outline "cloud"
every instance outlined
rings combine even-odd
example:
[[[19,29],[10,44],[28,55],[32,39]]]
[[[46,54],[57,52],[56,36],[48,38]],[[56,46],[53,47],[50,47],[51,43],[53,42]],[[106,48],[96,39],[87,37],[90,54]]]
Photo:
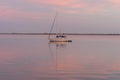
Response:
[[[86,0],[24,0],[24,2],[30,3],[34,5],[38,5],[40,8],[41,6],[46,8],[46,7],[50,9],[50,10],[63,12],[65,13],[78,14],[82,13],[83,14],[91,14],[103,12],[107,10],[108,6],[110,6],[110,1],[108,0],[102,0],[98,1],[90,0],[92,1]],[[111,0],[111,2],[112,4],[112,0]],[[118,3],[116,2],[115,2],[113,3]]]
[[[7,17],[22,18],[36,19],[40,19],[40,18],[49,14],[50,13],[46,13],[51,10],[51,11],[55,12],[56,11],[63,13],[74,14],[101,14],[101,13],[106,14],[103,12],[108,12],[106,11],[111,10],[111,6],[115,6],[119,4],[120,4],[120,1],[116,0],[102,0],[98,1],[90,0],[92,1],[86,0],[18,0],[17,5],[18,3],[19,2],[23,2],[18,5],[13,6],[12,7],[13,3],[11,4],[6,1],[0,2],[0,17],[5,17],[3,18]],[[29,4],[29,7],[26,8],[25,6],[26,6],[25,4]],[[37,8],[37,9],[35,8],[36,6]],[[24,3],[24,6],[21,5],[23,5]],[[28,9],[30,10],[25,10]],[[48,10],[47,12],[45,11]],[[109,5],[110,7],[108,7]],[[41,8],[42,6],[42,10]],[[40,7],[40,11],[39,9]],[[116,10],[118,10],[117,8]]]
[[[78,0],[25,0],[26,2],[31,3],[35,5],[44,6],[45,7],[49,7],[51,9],[57,11],[55,10],[62,12],[62,11],[68,13],[75,13],[78,11],[74,9],[82,8],[87,4],[82,3],[78,3]]]
[[[71,0],[65,0],[67,1],[63,0],[27,0],[25,1],[37,4],[48,5],[61,6],[67,6],[75,1]]]
[[[14,8],[10,8],[6,6],[1,6],[0,9],[0,18],[4,19],[2,18],[7,19],[11,19],[12,17],[12,19],[16,18],[21,19],[33,19],[33,20],[37,19],[41,19],[46,16],[47,16],[49,15],[41,12],[34,12],[30,11],[32,12],[26,11],[18,10]]]
[[[111,3],[115,4],[119,4],[120,6],[120,0],[110,0]]]
[[[0,17],[9,17],[13,16],[16,12],[16,10],[15,9],[5,8],[0,8]]]
[[[33,20],[42,19],[48,16],[48,14],[43,12],[37,11],[31,11],[33,10],[29,11],[31,10],[26,11],[28,10],[24,11],[26,10],[22,9],[23,8],[22,5],[20,9],[20,6],[15,7],[10,4],[9,4],[6,2],[0,2],[0,17],[2,20],[5,19],[10,19],[11,21],[11,17],[13,21],[15,18],[20,19],[26,19]]]

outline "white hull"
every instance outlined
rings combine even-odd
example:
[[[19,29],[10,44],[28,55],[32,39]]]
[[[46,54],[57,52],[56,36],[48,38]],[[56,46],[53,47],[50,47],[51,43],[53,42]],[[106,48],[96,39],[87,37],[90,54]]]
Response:
[[[65,38],[50,38],[50,40],[49,38],[50,42],[72,42],[72,41]]]

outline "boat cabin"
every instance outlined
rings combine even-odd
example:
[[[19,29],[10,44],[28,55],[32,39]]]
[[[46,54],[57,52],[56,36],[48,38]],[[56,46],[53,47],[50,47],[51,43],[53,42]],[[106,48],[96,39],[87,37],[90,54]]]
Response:
[[[62,35],[57,35],[56,38],[66,38],[66,36]]]

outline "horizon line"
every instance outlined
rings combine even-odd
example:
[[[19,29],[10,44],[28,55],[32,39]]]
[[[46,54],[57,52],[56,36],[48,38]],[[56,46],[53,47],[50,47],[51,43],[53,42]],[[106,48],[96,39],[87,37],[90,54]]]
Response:
[[[52,35],[56,35],[58,33],[27,33],[23,32],[21,33],[0,33],[0,35],[47,35],[51,34]],[[120,33],[63,33],[61,34],[68,35],[120,35]]]

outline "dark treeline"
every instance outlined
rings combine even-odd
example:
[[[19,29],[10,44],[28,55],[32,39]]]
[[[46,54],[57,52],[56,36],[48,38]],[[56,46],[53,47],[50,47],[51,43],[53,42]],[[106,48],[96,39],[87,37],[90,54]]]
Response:
[[[62,33],[65,35],[120,35],[120,34],[116,34],[106,33]],[[0,35],[49,35],[49,33],[0,33]],[[58,35],[55,33],[51,33],[51,35]]]

